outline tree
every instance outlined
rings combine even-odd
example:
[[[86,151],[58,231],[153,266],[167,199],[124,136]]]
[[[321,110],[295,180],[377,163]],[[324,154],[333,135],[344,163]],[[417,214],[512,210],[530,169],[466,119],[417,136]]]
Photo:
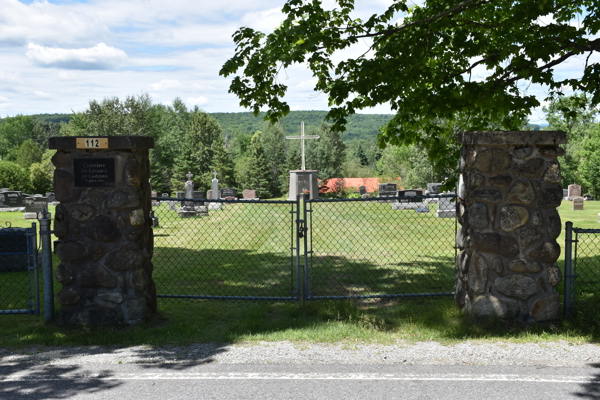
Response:
[[[215,139],[212,144],[213,157],[212,162],[211,169],[218,172],[221,184],[225,187],[237,187],[235,176],[235,165],[229,153],[226,151],[223,137],[219,135]]]
[[[32,139],[34,126],[33,119],[29,116],[18,115],[14,117],[8,117],[0,120],[0,159],[13,161],[17,159],[17,154],[22,143],[28,139]]]
[[[595,124],[584,141],[582,155],[583,160],[581,161],[580,168],[582,180],[588,192],[592,194],[596,200],[600,198],[600,124]]]
[[[318,175],[319,179],[327,179],[342,176],[343,166],[345,158],[345,145],[342,140],[339,132],[331,129],[330,125],[323,123],[318,127],[310,126],[307,130],[307,135],[318,135],[321,137],[317,140],[307,140],[305,146],[307,168],[318,170]]]
[[[213,160],[214,154],[213,142],[222,136],[222,132],[216,120],[206,113],[197,110],[189,114],[184,135],[181,139],[181,149],[174,163],[174,171],[172,181],[173,187],[181,186],[183,182],[187,180],[186,175],[189,171],[194,175],[193,180],[195,187],[205,190],[209,189],[211,185]]]
[[[265,160],[268,166],[269,172],[269,190],[273,196],[277,196],[281,195],[281,175],[289,172],[283,170],[286,158],[285,149],[285,139],[283,127],[279,124],[275,125],[266,122],[265,125],[259,135],[259,137],[265,156]]]
[[[274,122],[289,113],[290,107],[282,98],[288,88],[277,79],[280,71],[296,63],[306,62],[317,80],[315,90],[328,94],[331,108],[327,115],[336,131],[342,131],[349,117],[358,110],[388,103],[397,114],[382,128],[378,144],[422,144],[437,169],[456,168],[457,150],[450,145],[456,142],[456,130],[484,130],[492,122],[498,122],[503,129],[517,129],[533,108],[541,105],[535,96],[521,89],[518,83],[529,82],[549,86],[549,97],[558,97],[563,87],[592,94],[591,105],[600,104],[600,63],[589,62],[592,52],[600,50],[600,39],[595,36],[600,28],[600,19],[595,0],[514,1],[510,0],[431,0],[422,5],[407,6],[408,0],[397,0],[384,12],[364,20],[352,16],[354,0],[338,0],[335,10],[325,9],[320,1],[288,0],[281,10],[287,17],[269,36],[247,27],[240,28],[233,36],[236,47],[235,55],[224,64],[220,72],[223,76],[235,75],[229,89],[240,98],[240,104],[258,114],[261,108],[268,108],[266,118]],[[558,79],[553,67],[575,57],[585,59],[582,78]],[[339,51],[351,49],[360,41],[368,41],[370,47],[362,55],[336,62]],[[465,123],[457,129],[439,121],[455,121],[460,117]],[[476,75],[481,68],[487,71],[483,77]],[[576,17],[579,24],[571,24]]]
[[[273,195],[270,191],[270,184],[269,179],[270,175],[269,167],[264,152],[260,138],[260,131],[257,131],[252,137],[250,148],[250,153],[247,166],[248,168],[247,182],[243,183],[243,187],[246,188],[256,190],[256,193],[259,198],[269,198]]]
[[[56,150],[46,150],[42,156],[41,161],[30,165],[28,169],[32,188],[35,193],[43,194],[52,190],[53,186],[53,177],[55,168],[51,160],[53,155],[56,153]]]
[[[16,163],[27,169],[34,163],[39,163],[42,157],[42,153],[38,147],[31,139],[26,139],[21,145],[17,154]]]

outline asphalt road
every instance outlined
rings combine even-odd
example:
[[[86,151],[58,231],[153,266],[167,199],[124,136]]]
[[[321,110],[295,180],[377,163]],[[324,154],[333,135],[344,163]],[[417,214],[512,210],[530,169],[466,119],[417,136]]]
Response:
[[[592,367],[553,367],[442,365],[355,365],[333,364],[326,365],[252,364],[222,364],[208,363],[197,365],[90,364],[82,365],[20,365],[0,366],[0,398],[4,400],[21,399],[120,399],[174,399],[400,399],[600,399],[600,370]]]
[[[163,400],[204,399],[454,399],[474,400],[495,399],[600,399],[600,346],[592,344],[574,345],[567,343],[461,343],[449,346],[428,342],[387,345],[310,344],[279,342],[226,345],[198,344],[189,346],[153,348],[146,346],[124,348],[106,347],[25,348],[16,351],[0,348],[0,399],[95,399],[159,399]]]

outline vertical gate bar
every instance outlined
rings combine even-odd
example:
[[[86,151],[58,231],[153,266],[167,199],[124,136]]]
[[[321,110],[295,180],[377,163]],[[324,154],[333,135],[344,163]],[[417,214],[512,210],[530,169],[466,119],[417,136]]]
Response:
[[[306,300],[308,299],[309,282],[308,279],[308,258],[307,235],[307,231],[308,230],[304,229],[303,241],[304,253],[304,288],[303,295],[304,295],[303,299]],[[307,217],[307,195],[302,193],[303,207],[303,213],[304,227],[306,227]]]
[[[42,212],[42,217],[40,220],[40,238],[42,245],[42,262],[44,281],[44,320],[46,323],[51,322],[54,316],[53,291],[52,257],[51,252],[51,221],[48,217],[47,209],[45,207]]]
[[[40,291],[39,276],[38,263],[37,242],[37,238],[36,223],[32,223],[31,235],[29,235],[30,253],[33,259],[33,290],[35,298],[35,306],[34,315],[40,315],[41,308],[40,303]]]
[[[572,302],[573,298],[572,275],[573,275],[572,260],[572,221],[566,222],[565,243],[564,275],[564,318],[566,319],[570,317],[573,310],[573,306]]]
[[[296,294],[299,301],[300,297],[300,281],[301,283],[300,274],[300,228],[301,230],[300,223],[300,196],[298,193],[296,201]]]

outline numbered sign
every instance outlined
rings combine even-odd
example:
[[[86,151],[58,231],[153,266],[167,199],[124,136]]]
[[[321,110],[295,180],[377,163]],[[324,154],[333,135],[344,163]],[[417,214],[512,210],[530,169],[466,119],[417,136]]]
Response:
[[[81,149],[104,149],[108,148],[108,138],[76,138],[76,148]]]

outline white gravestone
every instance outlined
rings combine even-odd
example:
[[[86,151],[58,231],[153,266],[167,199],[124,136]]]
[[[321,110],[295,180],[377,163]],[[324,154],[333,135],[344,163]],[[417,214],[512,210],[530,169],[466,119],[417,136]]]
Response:
[[[211,183],[210,198],[210,199],[214,200],[218,200],[220,196],[219,183],[218,179],[216,178],[217,172],[213,170],[213,178]],[[211,210],[220,210],[222,206],[222,203],[212,202],[208,204],[208,209]]]

